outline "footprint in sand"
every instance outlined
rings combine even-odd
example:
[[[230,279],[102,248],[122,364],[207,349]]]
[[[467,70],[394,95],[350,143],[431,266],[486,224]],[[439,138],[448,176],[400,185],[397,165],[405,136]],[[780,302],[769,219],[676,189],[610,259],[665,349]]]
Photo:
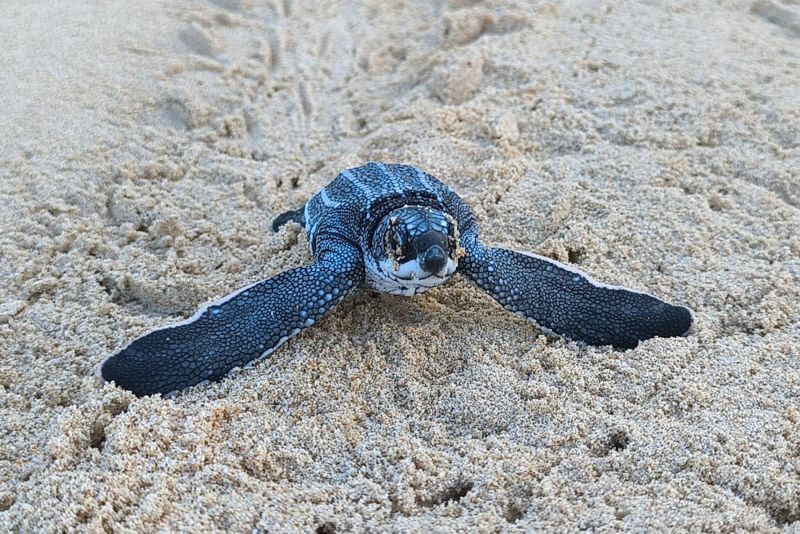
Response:
[[[216,58],[224,49],[224,45],[221,40],[214,35],[209,29],[203,27],[196,23],[191,23],[188,27],[181,31],[180,38],[194,53],[211,58]]]

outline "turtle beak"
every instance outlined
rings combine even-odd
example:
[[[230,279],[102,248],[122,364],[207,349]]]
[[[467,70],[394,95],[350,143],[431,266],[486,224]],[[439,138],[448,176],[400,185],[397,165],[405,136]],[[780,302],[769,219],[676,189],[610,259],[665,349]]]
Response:
[[[447,254],[441,246],[434,244],[429,247],[424,253],[418,256],[418,263],[423,270],[431,275],[444,276],[448,258]]]

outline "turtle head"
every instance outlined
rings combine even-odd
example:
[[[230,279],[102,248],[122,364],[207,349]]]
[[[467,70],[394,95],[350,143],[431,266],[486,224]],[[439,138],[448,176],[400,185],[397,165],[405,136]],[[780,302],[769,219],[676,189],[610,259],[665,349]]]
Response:
[[[382,219],[373,235],[372,251],[382,275],[390,279],[400,281],[409,281],[410,285],[421,285],[432,286],[441,283],[455,272],[458,262],[458,233],[456,221],[449,215],[439,210],[421,206],[406,206],[392,211]],[[420,284],[415,283],[426,279],[431,279]]]

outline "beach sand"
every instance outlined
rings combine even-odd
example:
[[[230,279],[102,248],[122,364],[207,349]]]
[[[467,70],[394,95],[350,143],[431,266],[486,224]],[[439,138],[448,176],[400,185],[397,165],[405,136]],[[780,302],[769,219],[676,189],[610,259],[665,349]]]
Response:
[[[474,1],[337,2],[248,0],[36,3],[6,0],[0,24],[0,531],[465,532],[568,530],[800,532],[800,4],[778,0],[670,3]],[[373,160],[417,164],[452,186],[474,208],[487,243],[549,255],[609,283],[626,285],[692,307],[698,318],[691,337],[650,340],[629,351],[589,348],[544,335],[462,279],[412,299],[360,292],[268,359],[217,383],[191,388],[174,398],[139,398],[97,379],[99,363],[136,336],[190,315],[202,303],[311,259],[299,225],[269,231],[276,214],[298,207],[343,169]]]

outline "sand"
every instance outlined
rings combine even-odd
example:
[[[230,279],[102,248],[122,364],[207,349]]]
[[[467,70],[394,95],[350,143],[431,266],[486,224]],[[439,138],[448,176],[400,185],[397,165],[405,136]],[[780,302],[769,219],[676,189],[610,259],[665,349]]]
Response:
[[[0,23],[0,531],[466,532],[573,530],[800,532],[800,4],[779,0],[671,3],[474,1],[334,2],[246,0],[34,3],[6,0]],[[453,186],[473,207],[488,243],[550,255],[607,282],[624,284],[694,308],[698,325],[689,338],[649,340],[630,352],[587,347],[548,337],[461,279],[412,299],[360,292],[265,361],[214,384],[192,388],[171,399],[139,398],[96,379],[101,360],[139,334],[191,315],[199,304],[310,259],[304,235],[295,224],[271,234],[271,219],[285,209],[296,208],[343,169],[372,160],[415,163]]]

